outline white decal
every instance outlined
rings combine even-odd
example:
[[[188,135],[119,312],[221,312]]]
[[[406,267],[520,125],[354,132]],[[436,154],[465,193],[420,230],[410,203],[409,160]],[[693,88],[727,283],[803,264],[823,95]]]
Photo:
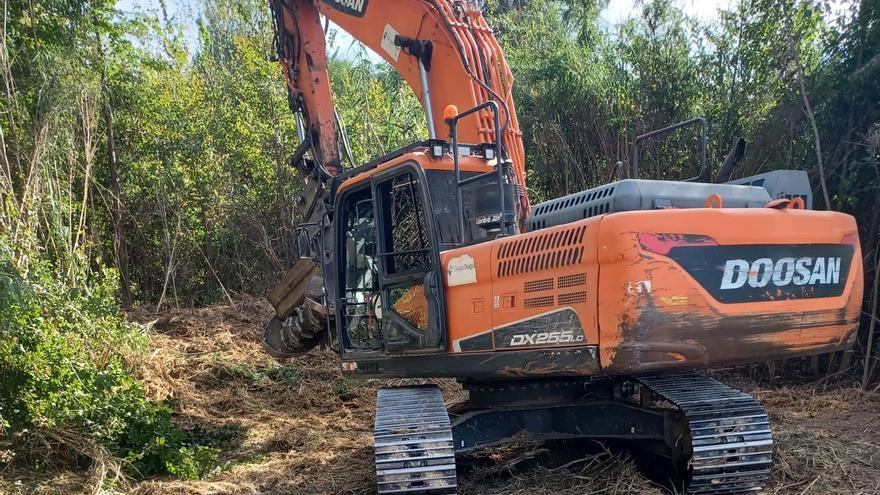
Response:
[[[780,287],[788,285],[792,280],[795,272],[796,260],[790,257],[788,258],[782,258],[776,262],[773,272],[772,281],[775,286]]]
[[[323,1],[333,8],[339,11],[352,16],[361,17],[363,16],[367,7],[367,0],[325,0]]]
[[[810,275],[809,265],[812,263],[812,258],[803,257],[796,260],[796,268],[797,276],[793,280],[794,285],[803,285],[807,283],[809,279]]]
[[[651,293],[652,289],[652,280],[640,280],[642,281],[627,282],[626,286],[626,290],[627,294],[646,294]]]
[[[380,45],[383,50],[396,62],[398,60],[401,49],[401,47],[395,44],[395,37],[399,34],[390,24],[386,24]]]
[[[815,263],[812,274],[809,280],[809,284],[826,283],[825,278],[825,258],[818,258]]]
[[[562,331],[555,331],[526,334],[517,334],[513,335],[510,342],[510,346],[530,346],[550,344],[552,345],[559,344],[565,344],[584,341],[584,334],[575,335],[572,330],[564,330]]]
[[[772,260],[768,258],[761,258],[753,262],[749,273],[748,282],[751,287],[758,288],[766,286],[770,281],[772,277],[774,264]]]
[[[363,13],[365,4],[365,0],[340,0],[339,3],[344,6],[359,13]]]
[[[840,270],[841,262],[841,258],[827,258],[826,275],[826,283],[830,283],[837,284],[839,281]]]
[[[450,259],[447,265],[447,286],[451,287],[461,285],[469,284],[477,282],[475,263],[473,257],[469,255],[463,255],[458,257]]]
[[[796,285],[835,284],[839,283],[841,262],[841,257],[804,257],[796,259],[789,257],[779,259],[775,262],[769,258],[760,258],[750,263],[742,259],[727,260],[724,269],[720,289],[725,290],[742,288],[748,282],[749,287],[760,288],[771,284],[776,287],[782,287],[792,284]]]
[[[725,266],[723,274],[721,289],[732,289],[742,287],[745,283],[748,277],[749,265],[745,260],[728,260]]]

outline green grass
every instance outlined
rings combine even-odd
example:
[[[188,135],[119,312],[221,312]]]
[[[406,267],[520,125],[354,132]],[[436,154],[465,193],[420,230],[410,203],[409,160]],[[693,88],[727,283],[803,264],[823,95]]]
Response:
[[[350,379],[344,378],[332,382],[331,386],[334,393],[342,400],[349,400],[353,398],[356,390],[366,383],[366,380],[360,379]]]

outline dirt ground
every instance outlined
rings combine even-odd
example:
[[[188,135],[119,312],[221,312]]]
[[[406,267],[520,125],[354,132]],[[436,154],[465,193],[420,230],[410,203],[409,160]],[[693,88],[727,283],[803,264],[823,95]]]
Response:
[[[224,449],[216,472],[201,481],[158,479],[134,483],[129,492],[140,495],[221,494],[374,494],[371,436],[375,391],[378,386],[405,382],[343,380],[334,356],[320,351],[281,364],[264,354],[258,336],[272,309],[260,300],[246,299],[235,305],[167,313],[158,319],[146,313],[132,315],[155,330],[151,353],[146,357],[144,378],[152,399],[171,399],[181,424]],[[783,494],[880,494],[880,394],[867,395],[852,386],[824,384],[760,386],[740,373],[726,373],[722,379],[757,396],[770,412],[775,438],[775,463],[772,480],[764,493]],[[545,453],[540,446],[517,446],[485,452],[460,470],[461,494],[668,494],[642,475],[626,454],[593,447],[592,453],[573,456],[569,461],[546,465],[533,461]],[[83,489],[77,484],[82,477],[72,472],[39,481],[0,481],[0,488],[22,493],[74,493]],[[440,381],[447,399],[451,403],[464,397],[454,381]]]

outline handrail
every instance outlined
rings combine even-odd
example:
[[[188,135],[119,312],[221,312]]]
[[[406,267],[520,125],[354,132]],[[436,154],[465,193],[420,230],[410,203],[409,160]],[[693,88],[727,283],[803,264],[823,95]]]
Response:
[[[447,119],[450,128],[451,148],[453,158],[459,221],[459,241],[464,244],[465,232],[465,227],[463,207],[462,186],[493,173],[497,173],[498,177],[500,208],[500,228],[502,236],[509,234],[508,222],[505,213],[504,167],[508,164],[503,158],[503,147],[501,137],[500,117],[498,104],[492,99]],[[486,108],[492,109],[495,135],[495,148],[496,170],[463,180],[461,178],[457,132],[457,123],[463,118]]]

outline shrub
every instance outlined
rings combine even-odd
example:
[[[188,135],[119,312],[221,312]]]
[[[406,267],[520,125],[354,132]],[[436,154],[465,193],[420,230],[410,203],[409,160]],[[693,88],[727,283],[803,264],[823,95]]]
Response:
[[[186,434],[172,422],[171,410],[167,405],[147,400],[142,384],[132,374],[139,355],[145,352],[149,338],[141,327],[127,322],[116,310],[114,274],[101,271],[75,285],[66,282],[47,265],[31,262],[28,272],[19,273],[6,249],[0,244],[0,367],[0,436],[11,448],[0,461],[36,464],[22,446],[35,444],[32,440],[53,431],[63,430],[76,433],[73,438],[85,436],[124,460],[128,473],[139,478],[168,473],[185,478],[200,478],[212,468],[218,450],[189,442]],[[82,464],[83,451],[74,444],[54,449],[53,455],[70,457],[75,464]]]

